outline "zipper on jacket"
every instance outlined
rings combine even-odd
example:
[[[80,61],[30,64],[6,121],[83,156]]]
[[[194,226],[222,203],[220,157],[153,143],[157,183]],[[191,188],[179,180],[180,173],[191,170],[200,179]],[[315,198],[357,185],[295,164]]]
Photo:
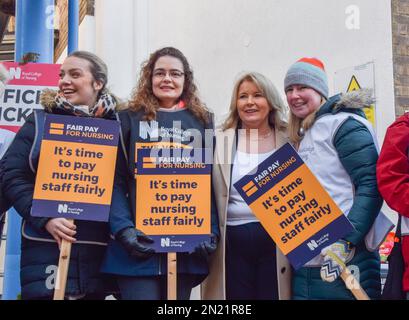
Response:
[[[43,242],[53,243],[57,243],[57,241],[53,239],[48,239],[44,238],[34,237],[28,235],[25,230],[26,224],[26,220],[23,220],[23,222],[21,228],[21,232],[23,237],[29,240]],[[107,243],[92,241],[79,240],[72,244],[74,245],[79,244],[97,245],[100,246],[105,246],[109,245]]]

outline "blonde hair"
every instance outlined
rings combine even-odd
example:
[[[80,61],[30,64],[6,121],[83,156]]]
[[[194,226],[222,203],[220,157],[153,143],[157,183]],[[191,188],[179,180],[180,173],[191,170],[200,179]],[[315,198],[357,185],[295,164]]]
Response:
[[[288,130],[289,134],[289,138],[292,143],[298,146],[304,136],[304,132],[311,128],[315,121],[316,115],[320,109],[327,101],[322,95],[321,97],[321,103],[319,107],[313,112],[303,119],[296,116],[290,111]]]
[[[284,121],[285,117],[285,110],[286,108],[276,88],[268,78],[261,74],[256,72],[245,72],[247,73],[240,74],[235,83],[232,94],[228,116],[222,126],[223,130],[226,130],[230,128],[235,128],[239,121],[239,116],[237,108],[238,91],[241,84],[245,81],[249,81],[253,83],[261,90],[271,109],[269,117],[269,125],[278,129],[283,130],[287,128],[287,123]]]

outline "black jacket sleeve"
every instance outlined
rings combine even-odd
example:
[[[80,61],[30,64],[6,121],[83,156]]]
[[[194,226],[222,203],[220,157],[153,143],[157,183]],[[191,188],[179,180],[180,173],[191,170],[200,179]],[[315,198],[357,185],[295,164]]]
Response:
[[[133,220],[131,206],[129,197],[130,187],[130,179],[127,168],[128,162],[126,155],[129,149],[129,140],[130,122],[127,112],[123,112],[119,114],[121,123],[121,131],[122,139],[119,144],[115,173],[111,206],[110,210],[109,221],[111,233],[115,235],[120,231],[126,228],[135,228],[135,224]]]
[[[4,167],[5,156],[0,161],[0,215],[9,209],[11,206],[10,202],[8,201],[3,193],[2,187],[3,185]]]
[[[30,153],[35,136],[35,126],[34,117],[32,114],[17,134],[13,142],[6,153],[4,161],[3,192],[10,203],[23,218],[38,228],[44,227],[48,220],[47,218],[35,218],[30,216],[32,204],[35,182],[35,174],[30,167]]]

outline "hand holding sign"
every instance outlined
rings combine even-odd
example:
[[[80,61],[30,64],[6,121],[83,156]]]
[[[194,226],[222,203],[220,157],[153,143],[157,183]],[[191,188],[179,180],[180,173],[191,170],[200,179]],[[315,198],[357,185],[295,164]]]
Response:
[[[293,148],[290,144],[286,144],[260,164],[257,169],[234,184],[236,188],[280,249],[287,257],[296,270],[319,254],[321,249],[336,241],[354,229],[352,225]]]
[[[336,280],[341,274],[344,271],[346,262],[350,261],[354,257],[355,249],[346,241],[342,239],[325,248],[321,252],[321,254],[324,258],[324,262],[321,268],[320,274],[323,281],[332,282]]]
[[[202,242],[196,247],[193,253],[206,259],[207,260],[211,254],[212,254],[217,250],[218,240],[217,236],[213,234],[211,234],[210,239]]]
[[[145,259],[151,257],[155,250],[147,247],[142,243],[151,244],[155,241],[153,239],[146,235],[141,231],[134,228],[130,227],[122,230],[118,232],[116,238],[125,248],[129,254],[129,255],[133,257]]]
[[[57,242],[59,247],[60,248],[61,248],[61,244],[63,240],[64,240],[68,241],[72,243],[76,241],[74,237],[76,233],[76,228],[75,224],[71,221],[64,218],[54,218],[49,220],[45,226],[45,228],[53,237]]]
[[[60,255],[54,299],[59,300],[64,299],[72,243],[76,241],[76,227],[73,219],[92,221],[108,221],[116,159],[117,147],[119,135],[119,124],[115,121],[48,114],[45,117],[44,132],[42,140],[31,215],[37,217],[46,217],[51,218],[46,225],[46,229],[57,242],[60,249]],[[37,113],[37,117],[41,117],[41,113]]]
[[[340,245],[338,240],[353,230],[352,225],[292,147],[287,143],[258,166],[255,174],[251,174],[244,177],[234,185],[254,213],[260,220],[263,226],[281,250],[287,257],[296,270],[316,256],[319,249],[326,248],[323,253],[327,255]],[[347,283],[348,277],[352,276],[349,270],[345,265],[351,251],[345,247],[341,254],[343,258],[338,260],[340,277]],[[353,288],[348,287],[357,299],[369,299],[359,284]],[[336,272],[334,278],[338,277],[336,270],[332,269],[328,273]],[[327,247],[334,242],[338,244]],[[334,262],[333,258],[326,261]],[[332,257],[336,257],[335,253]]]
[[[210,165],[203,163],[206,150],[198,149],[185,150],[179,149],[165,149],[153,150],[140,148],[136,145],[136,159],[140,159],[135,163],[137,170],[136,180],[137,184],[136,201],[136,227],[151,235],[155,241],[152,245],[156,252],[168,252],[168,300],[176,300],[177,294],[177,257],[176,252],[189,252],[196,251],[200,254],[208,255],[216,249],[215,241],[208,240],[211,228],[210,213],[210,196],[211,192],[210,173]]]
[[[353,258],[355,251],[355,249],[346,241],[342,239],[323,249],[321,253],[324,257],[324,262],[320,271],[321,277],[323,281],[331,282],[335,281],[338,277],[342,278],[348,288],[357,300],[370,300],[368,296],[354,276],[346,265],[346,262]]]

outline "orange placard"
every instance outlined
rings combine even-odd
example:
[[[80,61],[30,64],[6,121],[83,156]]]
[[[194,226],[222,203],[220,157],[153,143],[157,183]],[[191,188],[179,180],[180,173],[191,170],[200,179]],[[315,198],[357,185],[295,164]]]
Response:
[[[36,184],[34,194],[35,199],[78,202],[110,205],[112,193],[114,172],[112,166],[116,160],[116,151],[117,147],[109,146],[84,144],[56,141],[44,140],[42,144]],[[57,152],[61,148],[62,154]]]
[[[109,121],[101,119],[55,115],[45,115],[45,122],[42,139],[33,198],[33,203],[31,215],[39,217],[63,217],[69,219],[95,221],[107,221],[109,213],[112,195],[119,133],[119,123],[115,121]]]
[[[249,174],[233,184],[279,248],[285,254],[296,269],[302,266],[320,253],[321,249],[336,241],[353,230],[353,226],[294,149],[290,145],[286,144],[263,162]]]
[[[206,175],[180,175],[176,176],[172,175],[139,175],[137,181],[137,187],[136,202],[137,204],[136,227],[145,233],[151,235],[189,235],[210,234],[210,221],[209,217],[210,209],[210,176]]]
[[[287,254],[307,240],[338,217],[342,215],[341,211],[325,190],[323,190],[321,185],[306,165],[302,165],[295,171],[289,175],[277,185],[264,194],[249,206],[257,216],[270,235],[279,246],[283,253]],[[265,203],[270,200],[274,204],[272,208],[267,209]]]

